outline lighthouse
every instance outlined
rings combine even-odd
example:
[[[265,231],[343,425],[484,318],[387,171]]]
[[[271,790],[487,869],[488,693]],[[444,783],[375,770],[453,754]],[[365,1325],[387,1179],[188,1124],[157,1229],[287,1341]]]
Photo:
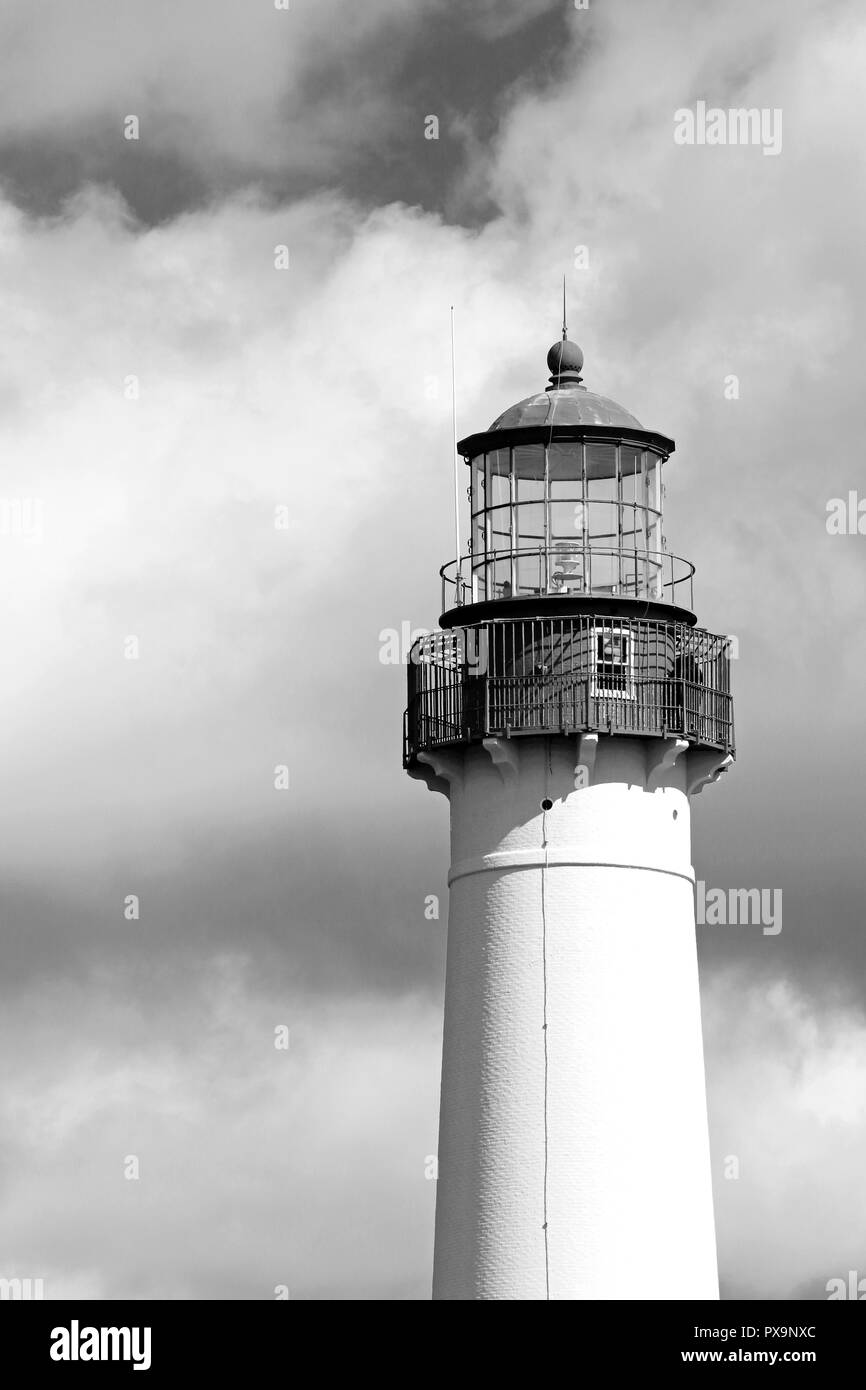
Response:
[[[451,856],[433,1287],[433,1299],[717,1299],[718,1287],[697,960],[690,822],[692,799],[729,767],[735,754],[728,640],[698,627],[693,602],[693,564],[669,552],[664,534],[662,473],[675,444],[582,383],[583,355],[564,330],[546,357],[550,383],[457,445],[468,470],[470,533],[467,552],[443,566],[440,630],[416,641],[409,658],[403,765],[450,804]]]

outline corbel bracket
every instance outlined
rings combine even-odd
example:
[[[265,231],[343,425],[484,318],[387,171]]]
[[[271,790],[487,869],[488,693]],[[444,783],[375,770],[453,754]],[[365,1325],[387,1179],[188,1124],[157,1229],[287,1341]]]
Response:
[[[734,761],[733,754],[726,754],[713,750],[696,750],[689,753],[687,768],[687,792],[689,796],[699,794],[707,784],[715,783]]]
[[[681,738],[668,738],[652,741],[648,749],[646,762],[647,780],[647,790],[652,793],[662,786],[667,775],[673,768],[678,759],[688,748],[688,741]]]
[[[512,739],[488,738],[482,741],[482,745],[500,774],[502,781],[507,784],[515,781],[519,773],[520,763],[520,750]]]
[[[418,764],[407,769],[410,776],[423,782],[430,791],[440,793],[448,797],[454,787],[463,787],[463,754],[443,750],[418,752]]]

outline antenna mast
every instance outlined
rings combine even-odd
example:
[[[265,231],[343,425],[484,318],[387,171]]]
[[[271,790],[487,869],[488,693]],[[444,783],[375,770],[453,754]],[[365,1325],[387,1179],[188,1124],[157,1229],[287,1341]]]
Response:
[[[459,467],[457,447],[456,377],[455,340],[454,309],[452,304],[451,309],[451,360],[452,382],[452,416],[453,446],[455,526],[457,603],[462,602],[462,570],[460,540],[459,501]]]

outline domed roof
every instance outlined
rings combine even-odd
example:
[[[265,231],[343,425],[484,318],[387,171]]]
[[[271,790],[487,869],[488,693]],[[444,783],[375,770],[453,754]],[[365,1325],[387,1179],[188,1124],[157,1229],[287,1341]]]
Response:
[[[615,401],[588,391],[583,386],[570,385],[560,388],[550,388],[525,399],[512,406],[496,419],[490,427],[490,431],[536,425],[590,425],[621,426],[639,430],[644,428],[636,418]]]
[[[554,344],[548,352],[547,362],[551,375],[547,389],[523,400],[512,406],[496,419],[490,427],[491,431],[532,426],[561,425],[594,425],[620,427],[642,430],[642,425],[634,416],[615,401],[588,391],[581,384],[580,372],[584,362],[583,350],[564,337],[562,341]]]

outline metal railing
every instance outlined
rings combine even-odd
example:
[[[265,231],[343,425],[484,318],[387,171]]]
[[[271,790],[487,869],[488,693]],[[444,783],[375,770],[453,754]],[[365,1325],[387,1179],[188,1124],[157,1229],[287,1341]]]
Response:
[[[466,554],[440,568],[443,612],[467,604],[490,599],[576,595],[582,594],[627,597],[663,602],[692,611],[694,566],[687,560],[663,551],[601,547],[564,542],[546,545]]]
[[[486,737],[590,731],[655,737],[682,736],[696,745],[734,751],[734,731],[730,676],[729,639],[673,621],[582,616],[562,619],[531,619],[473,625],[423,637],[412,647],[408,670],[409,697],[404,726],[404,761],[411,764],[420,751],[446,745],[478,741]]]

